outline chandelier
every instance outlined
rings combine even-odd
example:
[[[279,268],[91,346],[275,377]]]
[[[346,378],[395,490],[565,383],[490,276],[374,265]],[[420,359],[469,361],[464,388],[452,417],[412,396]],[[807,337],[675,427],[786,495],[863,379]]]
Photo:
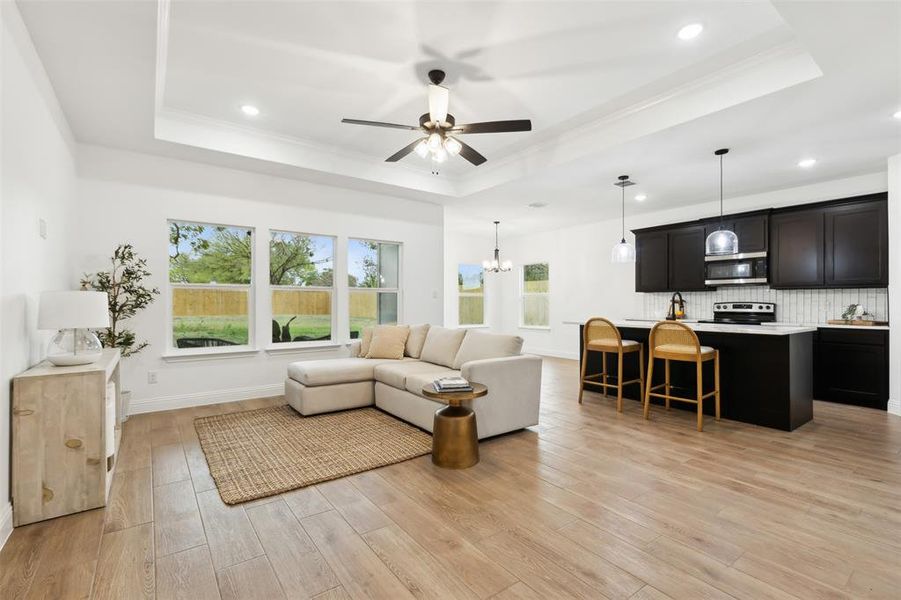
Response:
[[[512,270],[512,262],[508,260],[502,261],[500,259],[498,243],[498,229],[499,221],[494,221],[495,229],[495,235],[496,239],[493,259],[483,261],[482,266],[485,271],[494,273],[501,272],[506,272]]]

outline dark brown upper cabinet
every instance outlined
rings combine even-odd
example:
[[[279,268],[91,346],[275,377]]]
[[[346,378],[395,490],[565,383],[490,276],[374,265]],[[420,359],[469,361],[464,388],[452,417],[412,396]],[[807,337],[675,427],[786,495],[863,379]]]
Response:
[[[707,289],[705,285],[705,226],[699,225],[687,226],[668,230],[668,291],[691,291]]]
[[[636,232],[636,265],[635,286],[637,292],[659,292],[668,290],[668,236],[666,231]]]
[[[768,248],[768,241],[769,227],[767,213],[743,216],[725,216],[722,221],[722,225],[735,232],[738,238],[739,247],[738,252],[743,253],[767,252]],[[720,229],[721,223],[719,218],[705,220],[705,237],[716,230]]]
[[[800,288],[821,287],[824,282],[824,217],[822,208],[775,213],[770,218],[770,230],[771,252],[769,256],[770,262],[770,286],[777,288]]]
[[[814,205],[807,208],[774,211],[770,219],[770,286],[776,288],[798,288],[887,287],[888,280],[887,194],[881,193]]]
[[[884,287],[888,285],[888,250],[887,201],[871,200],[830,207],[824,210],[825,242],[825,285],[829,287]]]

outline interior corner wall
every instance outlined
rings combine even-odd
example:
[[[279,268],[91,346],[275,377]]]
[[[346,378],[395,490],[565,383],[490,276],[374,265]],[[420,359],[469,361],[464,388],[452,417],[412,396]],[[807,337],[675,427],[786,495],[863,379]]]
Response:
[[[901,328],[898,323],[901,318],[901,153],[888,158],[888,167],[889,257],[889,284],[888,297],[890,318],[894,319],[890,332],[889,357],[890,375],[888,411],[901,416]]]
[[[0,402],[0,547],[11,532],[10,477],[10,378],[43,359],[50,332],[37,331],[37,305],[40,293],[46,290],[71,289],[75,282],[70,261],[70,238],[72,234],[76,182],[73,139],[50,83],[14,2],[1,2],[0,7],[0,45],[0,113],[0,262],[3,266],[0,281],[0,372],[2,395]],[[41,221],[46,225],[42,236]]]
[[[84,145],[78,151],[78,243],[73,246],[76,274],[108,268],[109,257],[118,244],[129,242],[148,263],[149,285],[158,287],[163,294],[129,324],[150,347],[122,362],[123,387],[132,392],[130,414],[282,394],[289,362],[347,355],[343,344],[349,339],[347,273],[347,242],[350,237],[402,243],[400,320],[410,323],[441,323],[443,319],[443,208],[438,205],[174,159]],[[258,351],[250,356],[205,358],[188,361],[166,359],[171,341],[168,326],[168,223],[170,219],[249,227],[255,230],[252,326]],[[270,229],[335,236],[336,339],[342,345],[323,349],[267,351],[271,331],[267,241]],[[155,373],[157,383],[150,383],[149,372]]]

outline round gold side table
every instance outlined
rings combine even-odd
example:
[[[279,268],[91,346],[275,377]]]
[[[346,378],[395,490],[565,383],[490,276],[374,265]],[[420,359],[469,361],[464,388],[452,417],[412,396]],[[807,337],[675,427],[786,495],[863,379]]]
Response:
[[[485,385],[471,382],[472,391],[448,392],[437,392],[432,384],[423,385],[422,392],[425,397],[445,402],[448,405],[435,412],[433,426],[432,462],[439,467],[453,469],[462,469],[470,467],[479,462],[477,425],[475,413],[462,403],[486,395],[488,390]]]

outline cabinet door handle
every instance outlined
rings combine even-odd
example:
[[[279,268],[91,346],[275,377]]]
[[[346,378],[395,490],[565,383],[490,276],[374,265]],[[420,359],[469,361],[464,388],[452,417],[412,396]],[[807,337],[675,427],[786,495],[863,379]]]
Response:
[[[79,439],[70,439],[65,442],[66,446],[71,449],[77,449],[82,447],[83,442]]]
[[[16,416],[29,416],[33,414],[34,414],[34,410],[30,409],[15,409],[12,413]]]

